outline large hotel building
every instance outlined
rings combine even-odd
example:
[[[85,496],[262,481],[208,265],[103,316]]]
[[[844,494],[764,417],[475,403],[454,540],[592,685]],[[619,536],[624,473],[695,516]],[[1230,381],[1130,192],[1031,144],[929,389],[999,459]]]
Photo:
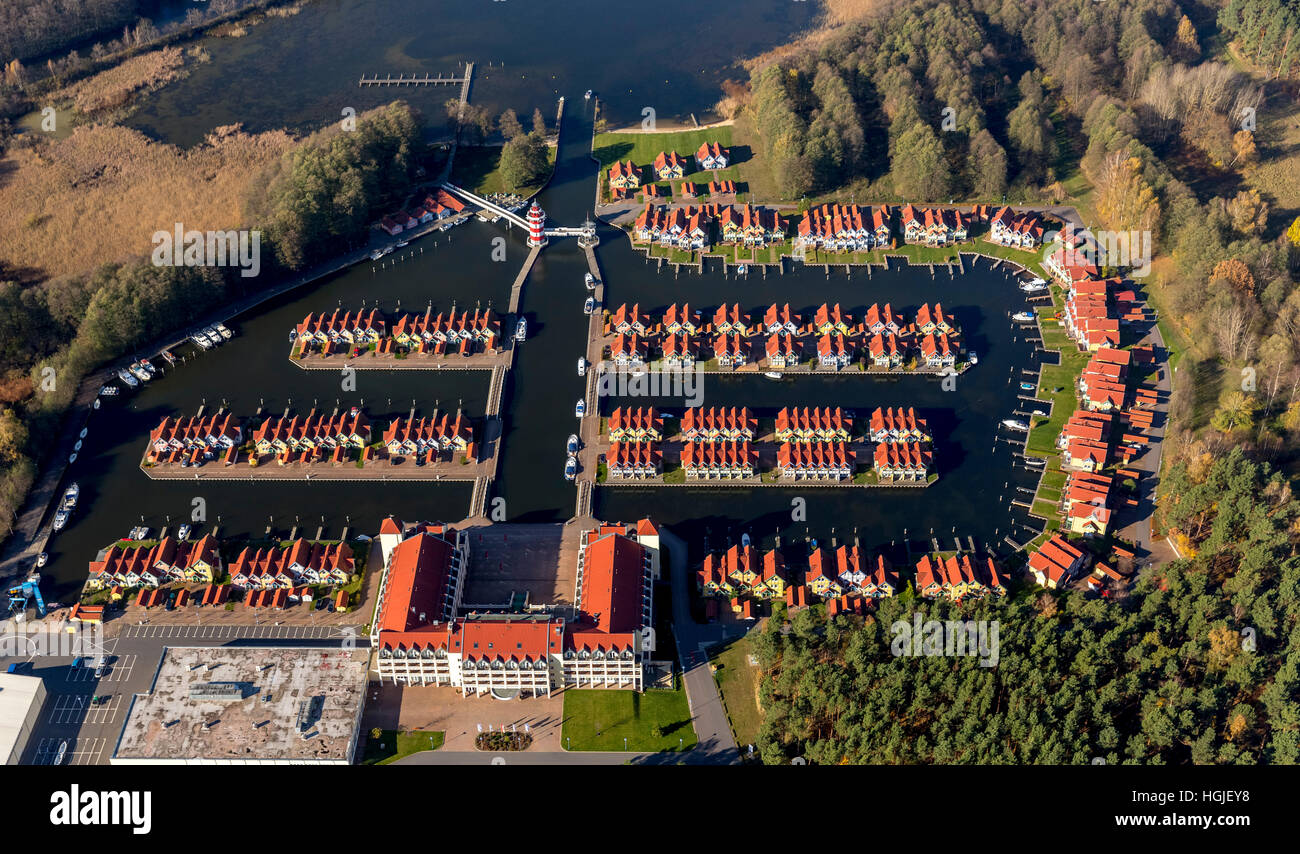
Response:
[[[379,677],[403,685],[439,685],[460,688],[465,695],[514,692],[530,696],[546,696],[565,687],[643,689],[644,666],[653,652],[652,587],[660,572],[658,529],[647,519],[633,525],[605,524],[582,534],[577,568],[574,615],[569,619],[551,612],[459,614],[468,558],[468,535],[444,525],[404,525],[391,517],[383,523],[379,538],[385,565],[372,634]]]

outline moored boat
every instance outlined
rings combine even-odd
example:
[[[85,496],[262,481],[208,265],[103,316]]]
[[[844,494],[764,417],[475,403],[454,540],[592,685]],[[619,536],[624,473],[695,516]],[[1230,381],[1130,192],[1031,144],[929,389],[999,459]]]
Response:
[[[579,418],[584,417],[586,408],[585,403],[585,399],[579,399],[575,406],[575,416]]]
[[[1000,423],[1009,429],[1021,431],[1029,431],[1029,426],[1022,421],[1015,419],[1005,419]]]

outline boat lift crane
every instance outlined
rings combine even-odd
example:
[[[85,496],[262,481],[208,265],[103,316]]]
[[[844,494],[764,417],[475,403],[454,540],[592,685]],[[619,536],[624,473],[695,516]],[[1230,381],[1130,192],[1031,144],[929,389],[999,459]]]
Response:
[[[22,614],[26,610],[29,601],[34,601],[38,617],[44,617],[46,613],[46,605],[40,590],[40,575],[34,572],[28,579],[21,584],[8,589],[10,614]]]

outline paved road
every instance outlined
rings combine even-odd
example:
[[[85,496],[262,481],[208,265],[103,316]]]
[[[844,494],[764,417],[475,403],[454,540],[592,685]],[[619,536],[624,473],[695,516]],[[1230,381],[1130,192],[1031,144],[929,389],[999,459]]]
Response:
[[[1138,506],[1121,531],[1121,535],[1135,543],[1138,560],[1151,560],[1158,564],[1163,564],[1178,557],[1163,537],[1155,538],[1152,533],[1152,521],[1156,509],[1155,500],[1160,474],[1164,440],[1168,426],[1168,409],[1171,392],[1171,374],[1164,341],[1158,326],[1154,322],[1138,344],[1151,344],[1157,353],[1159,376],[1156,384],[1157,396],[1149,450],[1134,461],[1131,467],[1143,473],[1139,481]]]
[[[670,531],[661,528],[661,542],[669,551],[672,566],[673,630],[684,677],[684,683],[699,744],[692,754],[698,754],[697,759],[717,764],[737,763],[740,757],[717,687],[710,670],[706,648],[727,639],[726,629],[718,625],[701,626],[694,621],[690,613],[688,552],[685,543]]]

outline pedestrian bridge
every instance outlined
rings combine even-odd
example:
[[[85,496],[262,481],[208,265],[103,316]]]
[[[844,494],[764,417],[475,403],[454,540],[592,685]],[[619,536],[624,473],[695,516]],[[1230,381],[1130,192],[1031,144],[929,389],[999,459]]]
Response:
[[[443,182],[441,186],[468,202],[479,206],[486,211],[504,218],[513,224],[527,230],[528,224],[525,218],[502,207],[474,193],[448,182]],[[595,236],[595,223],[588,222],[579,227],[561,227],[547,228],[543,231],[546,237],[575,237],[591,239]]]
[[[467,201],[479,206],[489,212],[505,218],[512,223],[526,230],[529,226],[524,218],[476,194],[448,182],[443,182],[442,187]]]

